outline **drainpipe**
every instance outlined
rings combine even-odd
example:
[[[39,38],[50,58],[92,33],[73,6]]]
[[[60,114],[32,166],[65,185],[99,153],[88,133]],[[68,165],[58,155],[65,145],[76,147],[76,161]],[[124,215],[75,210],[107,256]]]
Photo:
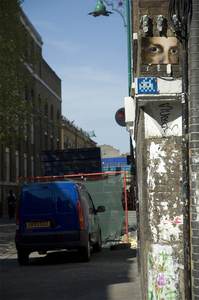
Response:
[[[127,52],[128,58],[127,56],[128,62],[128,95],[131,96],[131,88],[133,75],[132,64],[132,54],[133,50],[132,33],[133,30],[132,27],[133,22],[132,17],[133,17],[131,0],[126,0],[126,14],[127,38]]]
[[[169,0],[169,14],[171,23],[175,31],[176,35],[181,42],[182,49],[181,56],[182,78],[182,98],[181,96],[182,104],[182,199],[184,206],[183,213],[184,253],[184,276],[185,298],[187,300],[192,299],[191,292],[192,294],[191,285],[192,287],[191,264],[191,229],[191,213],[190,209],[191,195],[192,191],[191,190],[190,163],[191,159],[190,152],[190,146],[191,144],[189,138],[191,136],[190,131],[191,127],[189,121],[192,120],[191,114],[195,111],[193,110],[189,110],[189,106],[192,107],[189,103],[189,65],[188,52],[189,32],[193,32],[189,29],[192,15],[192,0]],[[191,44],[191,38],[190,36],[190,46]],[[199,0],[194,0],[195,3]],[[191,129],[195,130],[194,128]],[[191,98],[190,101],[191,104]]]
[[[191,290],[190,288],[191,284],[190,267],[190,204],[189,200],[190,196],[189,177],[189,152],[188,129],[189,116],[188,103],[188,42],[186,38],[182,43],[182,65],[181,63],[182,69],[182,99],[181,97],[182,105],[182,165],[183,169],[182,176],[182,197],[184,205],[183,215],[184,217],[183,225],[184,229],[184,271],[185,269],[184,275],[185,297],[186,300],[191,299],[191,293],[190,295]]]
[[[190,241],[191,247],[190,251],[191,269],[191,278],[192,280],[191,285],[192,295],[193,299],[199,299],[199,248],[199,181],[199,20],[199,5],[198,0],[192,0],[192,19],[190,31],[189,46],[189,78],[190,92],[189,115],[189,154],[190,182],[190,233],[191,237]]]

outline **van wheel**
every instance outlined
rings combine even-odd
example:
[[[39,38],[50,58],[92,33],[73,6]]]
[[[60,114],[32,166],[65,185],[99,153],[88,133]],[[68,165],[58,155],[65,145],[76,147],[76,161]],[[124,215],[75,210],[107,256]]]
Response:
[[[102,249],[102,243],[101,232],[100,230],[98,240],[96,244],[93,245],[93,248],[94,252],[100,252]]]
[[[18,264],[19,263],[21,265],[28,265],[29,261],[29,253],[27,251],[23,250],[21,250],[21,249],[17,251]]]
[[[79,248],[79,253],[81,257],[81,259],[83,262],[87,262],[90,261],[91,257],[91,251],[90,242],[89,239],[86,247],[83,247]]]

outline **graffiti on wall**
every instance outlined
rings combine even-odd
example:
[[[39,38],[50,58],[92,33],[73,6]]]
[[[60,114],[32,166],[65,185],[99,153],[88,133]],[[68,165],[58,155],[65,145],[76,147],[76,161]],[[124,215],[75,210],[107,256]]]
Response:
[[[152,248],[148,255],[148,300],[175,300],[179,299],[178,287],[179,267],[176,261],[173,256],[173,251],[171,246],[167,245],[152,245]]]
[[[173,111],[173,106],[169,103],[162,103],[164,104],[160,104],[159,107],[160,120],[160,124],[164,132],[166,132],[167,129],[168,131],[169,125],[168,126],[169,121],[169,117],[171,113],[172,109]]]
[[[146,105],[145,110],[145,125],[146,131],[145,131],[147,139],[149,137],[157,136],[161,137],[172,136],[181,136],[182,132],[182,127],[181,110],[180,103],[176,102],[174,103],[165,102],[161,103],[150,103]]]
[[[179,48],[178,41],[176,37],[143,37],[141,40],[141,60],[142,64],[178,64],[179,62]]]

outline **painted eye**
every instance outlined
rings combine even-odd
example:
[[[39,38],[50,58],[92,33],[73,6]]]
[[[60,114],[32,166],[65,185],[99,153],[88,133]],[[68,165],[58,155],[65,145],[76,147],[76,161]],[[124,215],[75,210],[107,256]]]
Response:
[[[149,49],[149,53],[150,52],[153,54],[159,53],[160,51],[160,49],[159,48],[155,46],[151,46]]]
[[[178,49],[176,48],[172,48],[171,47],[170,52],[172,55],[177,55],[178,53]]]

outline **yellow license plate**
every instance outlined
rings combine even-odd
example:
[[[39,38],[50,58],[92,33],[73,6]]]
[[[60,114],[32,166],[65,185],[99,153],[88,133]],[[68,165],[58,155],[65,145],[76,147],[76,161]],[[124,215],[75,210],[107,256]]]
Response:
[[[27,222],[26,225],[27,229],[42,228],[46,228],[50,227],[50,221],[36,221],[32,222]]]

